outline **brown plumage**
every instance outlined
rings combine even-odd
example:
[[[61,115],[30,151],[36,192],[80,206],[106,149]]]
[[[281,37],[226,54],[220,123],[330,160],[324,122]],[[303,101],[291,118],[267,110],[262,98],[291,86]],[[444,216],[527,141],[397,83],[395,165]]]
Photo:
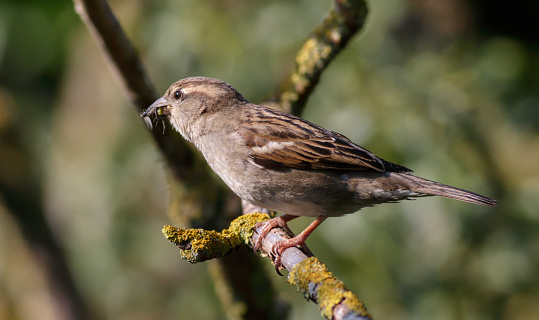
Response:
[[[486,206],[494,206],[497,202],[491,198],[412,175],[410,169],[381,159],[368,150],[357,145],[344,136],[292,115],[263,106],[250,103],[230,85],[217,79],[195,77],[181,80],[173,84],[162,97],[140,115],[146,118],[153,115],[169,119],[174,128],[201,151],[210,166],[239,197],[253,204],[286,214],[271,220],[262,228],[260,240],[276,225],[286,228],[286,222],[298,216],[309,216],[318,218],[297,237],[275,245],[276,267],[280,264],[280,254],[288,247],[303,244],[310,233],[327,217],[339,216],[378,204],[397,201],[422,196],[440,196]]]

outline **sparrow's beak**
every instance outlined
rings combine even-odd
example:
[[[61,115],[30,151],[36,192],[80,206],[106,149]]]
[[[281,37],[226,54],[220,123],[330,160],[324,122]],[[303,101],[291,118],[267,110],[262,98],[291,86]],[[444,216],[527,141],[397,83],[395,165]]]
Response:
[[[148,127],[151,129],[153,128],[152,122],[150,118],[150,116],[154,114],[158,117],[165,117],[171,114],[168,108],[169,107],[169,103],[165,97],[162,97],[157,100],[149,107],[140,114],[140,115],[144,120]]]

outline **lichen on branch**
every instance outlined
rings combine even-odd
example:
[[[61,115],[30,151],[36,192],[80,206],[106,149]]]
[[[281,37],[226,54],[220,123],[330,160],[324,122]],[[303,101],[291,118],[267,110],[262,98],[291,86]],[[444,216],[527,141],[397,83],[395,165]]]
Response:
[[[277,103],[282,110],[297,115],[301,114],[310,95],[316,86],[322,73],[338,54],[343,50],[354,35],[361,30],[365,22],[368,11],[365,0],[335,0],[335,7],[324,20],[308,37],[296,55],[294,70],[288,76],[269,100],[267,104]]]
[[[268,220],[269,216],[264,213],[251,213],[253,214],[242,215],[231,222],[229,229],[225,229],[220,232],[212,230],[196,229],[187,229],[179,228],[168,225],[163,228],[162,232],[169,241],[179,247],[181,257],[191,263],[195,263],[221,257],[243,244],[247,244],[252,236],[254,227],[256,223]]]
[[[364,304],[360,299],[344,286],[343,282],[336,278],[318,258],[314,257],[309,257],[296,265],[289,274],[287,280],[289,284],[296,285],[298,290],[302,292],[307,299],[319,304],[322,316],[328,319],[335,319],[335,314],[340,314],[343,319],[372,319],[372,315],[368,313]],[[335,311],[340,308],[339,312]]]

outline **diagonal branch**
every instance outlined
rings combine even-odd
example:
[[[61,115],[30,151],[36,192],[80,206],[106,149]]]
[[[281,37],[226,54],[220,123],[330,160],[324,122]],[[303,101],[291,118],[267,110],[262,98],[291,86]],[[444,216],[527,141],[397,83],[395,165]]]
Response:
[[[335,7],[326,18],[309,36],[297,54],[295,68],[282,82],[278,90],[269,98],[269,103],[277,103],[282,110],[299,116],[305,107],[308,98],[318,83],[322,73],[335,58],[341,52],[356,33],[361,30],[367,17],[368,10],[364,0],[335,0]]]
[[[100,46],[113,72],[119,79],[124,90],[135,107],[140,112],[155,101],[158,97],[153,86],[150,82],[138,54],[124,32],[106,0],[74,0],[75,9]],[[157,130],[151,132],[175,177],[181,181],[196,179],[190,170],[195,156],[184,140],[177,135],[173,135],[169,129],[165,135]]]
[[[319,305],[322,316],[327,319],[344,320],[372,320],[372,315],[368,313],[365,306],[362,301],[344,286],[343,282],[337,279],[327,268],[321,261],[314,257],[310,257],[300,262],[293,268],[288,277],[288,283],[297,286],[298,290],[304,293],[307,299]]]
[[[322,262],[311,254],[307,255],[297,247],[285,249],[282,255],[282,264],[289,271],[288,282],[304,294],[306,298],[318,304],[323,317],[327,319],[355,319],[362,320],[373,319],[360,299],[344,286],[344,284],[333,275]],[[250,214],[245,214],[232,221],[229,228],[220,232],[201,229],[183,229],[165,225],[163,232],[167,239],[179,248],[181,257],[191,263],[195,263],[223,257],[244,244],[249,244],[251,250],[258,237],[258,229],[253,233],[254,226],[258,222],[268,221],[269,217],[266,213],[255,212]],[[263,240],[261,249],[266,257],[271,257],[271,250],[276,242],[286,240],[291,237],[279,228],[274,228]]]
[[[157,96],[153,87],[147,77],[141,61],[137,53],[126,36],[118,21],[112,12],[108,2],[104,0],[74,0],[75,10],[92,33],[100,45],[102,50],[110,61],[110,65],[114,72],[119,76],[123,88],[139,112],[156,100]]]

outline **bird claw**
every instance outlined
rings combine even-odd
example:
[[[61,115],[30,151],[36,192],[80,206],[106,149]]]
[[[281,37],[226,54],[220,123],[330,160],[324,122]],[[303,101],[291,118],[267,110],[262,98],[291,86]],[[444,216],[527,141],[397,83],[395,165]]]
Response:
[[[310,251],[306,246],[305,241],[306,239],[300,236],[297,236],[290,239],[283,241],[279,241],[274,244],[271,250],[271,253],[274,258],[273,261],[277,273],[282,276],[279,269],[284,269],[284,266],[282,264],[282,255],[285,250],[292,247],[297,247],[305,251],[310,252]]]
[[[275,259],[273,261],[275,268],[276,273],[281,276],[283,276],[283,275],[280,271],[280,269],[284,269],[281,262],[281,256],[279,255],[280,256],[275,256]]]
[[[267,221],[256,223],[254,229],[256,230],[260,227],[258,238],[254,244],[253,249],[254,253],[261,249],[263,240],[272,229],[278,226],[282,228],[289,235],[293,236],[293,234],[288,227],[286,223],[296,216],[285,216],[287,215],[274,218]],[[273,261],[277,273],[282,276],[279,270],[283,268],[281,261],[281,257],[282,251],[287,247],[280,248],[279,242],[287,242],[285,241],[281,241],[276,243],[275,243],[269,253],[273,256]]]
[[[293,234],[286,224],[289,221],[297,217],[294,216],[289,216],[285,215],[278,217],[265,221],[256,223],[254,229],[255,230],[260,228],[259,232],[259,236],[253,247],[254,252],[258,251],[262,246],[262,241],[272,229],[278,226],[282,228],[289,235],[293,236]]]
[[[298,216],[284,215],[266,221],[257,223],[254,229],[260,228],[259,232],[259,236],[253,247],[254,253],[262,247],[262,241],[273,228],[278,226],[285,230],[288,234],[292,236],[290,239],[276,242],[272,247],[269,253],[273,257],[273,261],[277,274],[282,275],[279,270],[284,268],[282,264],[282,253],[287,249],[293,247],[298,247],[304,249],[305,252],[310,253],[310,252],[305,243],[306,239],[310,234],[327,216],[320,216],[301,233],[297,236],[294,236],[288,227],[287,222],[297,217]]]
[[[258,239],[256,241],[253,246],[253,250],[255,254],[262,246],[262,242],[265,237],[266,237],[270,230],[276,226],[278,225],[273,222],[270,222],[274,219],[270,219],[270,220],[262,222],[259,222],[255,224],[254,230],[260,229],[258,233],[259,233]]]

